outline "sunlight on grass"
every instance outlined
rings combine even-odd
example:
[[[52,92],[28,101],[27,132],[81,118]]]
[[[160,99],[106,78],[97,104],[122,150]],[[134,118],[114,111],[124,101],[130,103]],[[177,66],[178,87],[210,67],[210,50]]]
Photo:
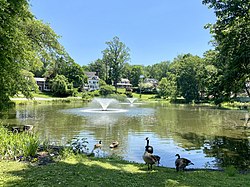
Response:
[[[52,186],[73,186],[78,187],[87,186],[133,186],[137,187],[144,186],[157,186],[155,187],[174,186],[188,187],[195,186],[218,186],[222,187],[233,186],[250,186],[249,174],[244,175],[236,173],[234,175],[230,175],[226,172],[210,171],[203,171],[177,172],[174,169],[162,167],[156,167],[152,170],[148,171],[146,165],[135,163],[131,163],[114,158],[90,158],[83,155],[80,156],[76,155],[70,155],[64,160],[51,164],[40,166],[35,165],[25,162],[4,161],[0,161],[0,186],[18,186],[22,187],[31,186]]]
[[[116,163],[114,164],[107,162],[100,161],[94,160],[89,160],[88,158],[80,157],[82,158],[76,157],[71,157],[65,160],[65,162],[69,164],[76,164],[80,163],[85,165],[88,166],[97,166],[101,167],[105,169],[120,170],[127,172],[134,173],[144,173],[148,171],[144,170],[146,171],[141,170],[139,166],[131,164],[120,164]]]
[[[148,171],[144,171],[140,169],[140,167],[130,164],[122,164],[120,169],[127,172],[134,173],[144,173]]]
[[[14,161],[7,162],[9,161],[1,162],[0,160],[0,186],[5,186],[2,184],[9,183],[15,181],[19,181],[23,179],[23,178],[19,176],[15,176],[11,174],[11,172],[16,171],[23,171],[28,168],[27,165],[24,164],[20,162],[12,162]]]
[[[101,167],[105,169],[111,169],[120,170],[120,168],[109,163],[106,163],[98,161],[93,161],[89,162],[85,162],[82,164],[89,166],[96,166],[96,165]]]

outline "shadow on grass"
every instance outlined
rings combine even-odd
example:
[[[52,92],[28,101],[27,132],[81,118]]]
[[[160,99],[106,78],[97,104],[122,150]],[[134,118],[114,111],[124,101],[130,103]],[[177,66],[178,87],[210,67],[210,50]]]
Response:
[[[23,169],[3,172],[9,179],[4,182],[3,186],[75,186],[73,187],[82,186],[112,186],[116,187],[119,186],[192,186],[227,186],[231,184],[238,186],[250,186],[250,175],[243,175],[229,176],[222,172],[195,171],[193,172],[177,172],[173,169],[162,167],[154,167],[152,171],[148,171],[146,165],[142,164],[136,164],[123,161],[108,159],[100,159],[92,158],[78,157],[69,159],[63,162],[58,162],[42,166],[34,166],[28,165]]]

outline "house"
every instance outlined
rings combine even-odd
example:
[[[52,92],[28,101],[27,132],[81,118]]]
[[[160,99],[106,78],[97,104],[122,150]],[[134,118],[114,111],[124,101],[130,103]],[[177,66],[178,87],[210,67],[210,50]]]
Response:
[[[96,74],[96,72],[84,72],[85,74],[88,78],[88,91],[92,91],[99,90],[99,78]]]
[[[128,89],[131,88],[132,85],[128,79],[122,78],[120,82],[117,83],[117,87],[120,88],[124,88]]]
[[[150,83],[154,86],[152,87],[157,87],[158,85],[158,80],[157,80],[153,78],[145,78],[144,81],[144,83]]]
[[[48,82],[47,83],[46,78],[36,77],[34,77],[35,80],[37,85],[38,85],[40,91],[50,91],[50,88]]]

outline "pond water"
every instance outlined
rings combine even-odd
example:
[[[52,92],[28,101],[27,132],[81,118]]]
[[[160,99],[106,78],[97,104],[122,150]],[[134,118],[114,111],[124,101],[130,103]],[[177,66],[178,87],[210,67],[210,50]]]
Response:
[[[222,166],[226,166],[233,165],[243,169],[249,168],[250,160],[250,127],[250,122],[248,122],[248,111],[240,110],[220,110],[205,106],[179,105],[175,105],[156,103],[141,103],[135,102],[134,104],[117,102],[113,105],[109,106],[110,110],[99,112],[90,111],[98,106],[92,103],[85,104],[81,102],[74,102],[72,103],[55,103],[31,105],[20,105],[16,107],[15,113],[6,118],[6,116],[1,119],[4,124],[23,125],[33,125],[35,130],[39,135],[41,139],[49,139],[51,143],[58,145],[64,145],[76,138],[87,138],[89,150],[100,140],[102,140],[103,146],[97,156],[114,154],[122,157],[127,160],[143,163],[142,157],[145,147],[145,138],[149,137],[150,143],[154,148],[154,154],[161,156],[160,166],[174,167],[175,154],[179,153],[183,157],[190,159],[195,164],[188,168],[201,168],[218,169]],[[115,149],[110,149],[109,146],[113,141],[119,141],[119,146]]]

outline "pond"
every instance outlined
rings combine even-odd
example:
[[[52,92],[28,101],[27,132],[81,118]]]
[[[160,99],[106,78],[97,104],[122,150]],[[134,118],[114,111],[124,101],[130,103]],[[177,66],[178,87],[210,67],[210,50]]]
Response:
[[[134,103],[123,103],[115,102],[108,107],[108,110],[102,111],[96,103],[83,103],[79,101],[70,103],[54,103],[31,105],[18,105],[14,114],[7,117],[2,117],[1,121],[5,124],[22,125],[33,125],[35,130],[39,135],[41,139],[49,139],[51,143],[58,145],[64,145],[76,138],[87,138],[89,150],[101,139],[103,146],[96,156],[105,155],[117,155],[127,160],[136,162],[143,163],[142,157],[145,147],[145,138],[149,137],[150,143],[154,148],[154,154],[161,156],[160,166],[174,167],[175,158],[176,153],[191,160],[195,164],[188,168],[195,168],[218,169],[224,166],[234,165],[239,168],[244,169],[249,168],[250,158],[250,128],[250,124],[248,116],[248,111],[242,110],[221,110],[206,106],[176,105],[157,103],[140,103],[135,101]],[[109,146],[113,141],[119,141],[119,146],[115,149],[110,149]],[[98,112],[92,111],[96,107]]]

